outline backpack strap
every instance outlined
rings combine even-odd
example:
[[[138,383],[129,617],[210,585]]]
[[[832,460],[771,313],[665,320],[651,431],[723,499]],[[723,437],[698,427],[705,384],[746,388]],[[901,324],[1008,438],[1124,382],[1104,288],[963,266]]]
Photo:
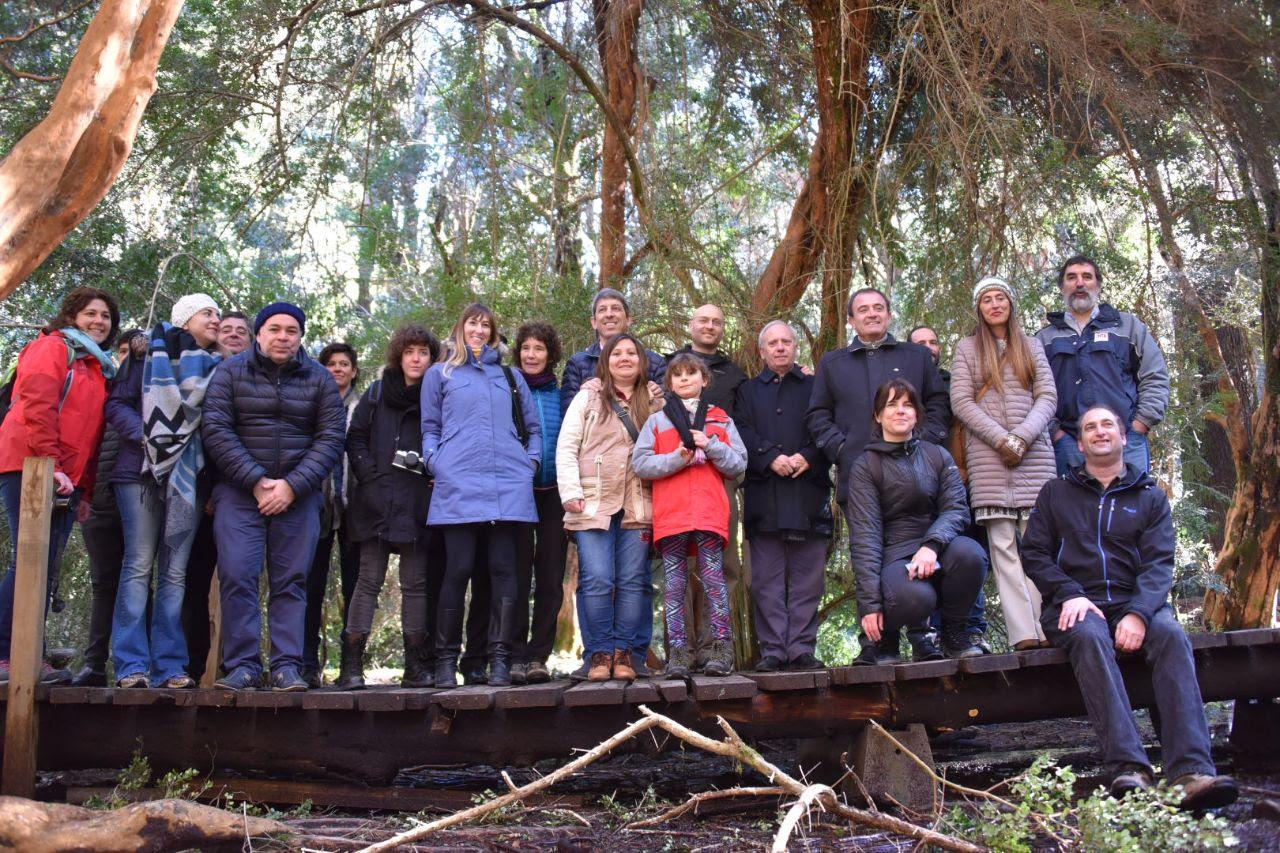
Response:
[[[632,419],[629,414],[615,398],[611,403],[612,408],[615,414],[619,419],[630,436],[633,443],[638,440],[639,430]]]
[[[513,372],[508,365],[499,365],[508,383],[512,396],[512,416],[515,427],[522,444],[527,447],[530,435],[523,415],[520,391]]]

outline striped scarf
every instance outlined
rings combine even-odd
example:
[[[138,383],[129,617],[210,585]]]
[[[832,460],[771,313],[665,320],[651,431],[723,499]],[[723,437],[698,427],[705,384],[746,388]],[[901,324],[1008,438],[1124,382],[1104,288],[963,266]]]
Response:
[[[200,427],[206,387],[221,357],[199,347],[191,333],[162,321],[153,330],[143,376],[142,412],[145,458],[143,469],[159,486],[165,502],[165,542],[180,542],[199,521],[200,509],[197,505],[196,478],[204,463]]]

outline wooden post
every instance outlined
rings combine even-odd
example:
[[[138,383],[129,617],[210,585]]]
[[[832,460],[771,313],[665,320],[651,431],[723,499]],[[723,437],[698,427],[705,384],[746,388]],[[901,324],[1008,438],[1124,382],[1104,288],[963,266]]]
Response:
[[[208,601],[210,646],[206,660],[206,665],[199,686],[203,688],[212,688],[218,676],[222,658],[221,601],[219,571],[215,568],[210,587]]]
[[[10,660],[10,679],[8,685],[2,791],[3,795],[30,798],[34,796],[38,738],[38,712],[35,702],[35,692],[40,678],[43,653],[52,513],[54,459],[47,457],[29,457],[24,461],[19,522]]]

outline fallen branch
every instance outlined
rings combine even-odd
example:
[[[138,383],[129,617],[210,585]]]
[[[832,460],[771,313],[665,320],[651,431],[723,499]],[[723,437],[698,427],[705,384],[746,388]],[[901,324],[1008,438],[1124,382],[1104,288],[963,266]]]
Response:
[[[677,818],[692,810],[696,813],[698,807],[705,802],[739,797],[762,796],[784,796],[787,792],[782,787],[773,786],[769,787],[742,787],[704,792],[693,795],[687,801],[656,816],[630,823],[624,826],[627,831],[656,825]]]
[[[790,836],[800,819],[806,816],[815,803],[822,807],[820,798],[825,799],[836,800],[835,791],[827,785],[815,784],[804,790],[789,810],[775,836],[771,849],[772,853],[785,853]]]

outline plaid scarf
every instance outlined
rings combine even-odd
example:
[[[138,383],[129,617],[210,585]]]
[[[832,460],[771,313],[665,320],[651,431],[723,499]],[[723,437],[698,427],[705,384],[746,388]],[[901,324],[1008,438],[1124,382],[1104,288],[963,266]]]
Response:
[[[142,412],[145,458],[143,469],[159,486],[165,502],[165,543],[181,541],[199,521],[200,509],[197,505],[196,478],[204,463],[200,429],[203,402],[209,380],[221,357],[200,348],[191,333],[162,321],[153,330],[143,376]]]

